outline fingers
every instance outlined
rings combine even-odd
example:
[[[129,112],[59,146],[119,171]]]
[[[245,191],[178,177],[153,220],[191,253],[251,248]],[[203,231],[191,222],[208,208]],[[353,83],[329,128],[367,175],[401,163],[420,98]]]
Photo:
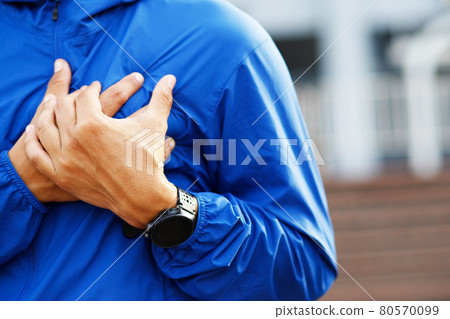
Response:
[[[101,94],[100,99],[102,107],[102,110],[104,114],[111,117],[115,115],[120,108],[141,88],[144,82],[144,78],[141,74],[136,72],[129,75],[125,77],[115,84],[111,86]]]
[[[162,123],[167,124],[167,120],[169,116],[172,105],[173,99],[172,95],[173,89],[176,83],[176,78],[172,75],[167,75],[160,80],[155,87],[149,105],[145,107],[143,112],[141,113],[139,117],[144,116],[144,120],[148,121],[155,120],[160,120]]]
[[[25,140],[24,138],[26,154],[34,166],[44,175],[48,177],[54,176],[55,172],[54,166],[51,158],[47,152],[43,148],[43,147],[39,141],[34,125],[30,125],[26,127]]]
[[[56,124],[59,130],[61,138],[64,142],[66,136],[72,132],[72,128],[76,125],[76,121],[75,100],[88,86],[83,86],[78,90],[72,93],[66,97],[60,99],[57,103],[56,109],[55,110]]]
[[[75,101],[76,117],[76,124],[80,123],[85,122],[94,117],[98,116],[102,113],[102,109],[99,96],[101,89],[101,85],[99,81],[95,81],[88,87],[76,97]]]
[[[36,132],[41,144],[46,151],[51,155],[56,153],[59,149],[61,145],[59,131],[56,125],[55,118],[55,110],[57,101],[55,96],[50,94],[45,97],[44,101],[43,108],[38,119],[37,124]]]
[[[54,64],[54,73],[48,84],[46,94],[44,95],[52,94],[58,99],[67,95],[69,91],[72,76],[70,66],[65,60],[61,59],[57,59]]]

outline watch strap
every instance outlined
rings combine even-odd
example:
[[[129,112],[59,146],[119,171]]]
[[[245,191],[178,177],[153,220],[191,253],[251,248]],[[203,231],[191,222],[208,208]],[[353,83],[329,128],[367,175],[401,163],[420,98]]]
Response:
[[[187,192],[177,187],[178,195],[178,204],[182,210],[189,213],[193,215],[195,215],[195,200],[194,196]]]

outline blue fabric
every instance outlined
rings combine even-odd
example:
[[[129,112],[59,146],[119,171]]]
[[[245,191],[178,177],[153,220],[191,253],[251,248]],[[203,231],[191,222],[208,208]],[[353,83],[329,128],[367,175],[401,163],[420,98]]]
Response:
[[[0,187],[0,300],[75,300],[134,242],[122,235],[122,221],[111,212],[82,202],[41,204],[25,186],[11,164],[7,152],[21,135],[43,97],[56,58],[65,58],[70,64],[73,72],[72,91],[99,79],[106,88],[131,72],[143,70],[128,55],[132,56],[148,73],[144,86],[117,114],[120,119],[127,116],[147,103],[157,80],[166,74],[174,74],[178,80],[174,95],[175,101],[169,119],[168,134],[176,140],[177,145],[165,169],[168,179],[185,190],[198,178],[190,190],[199,200],[198,224],[192,238],[177,248],[165,249],[153,246],[145,239],[139,240],[80,300],[308,300],[318,298],[329,288],[336,276],[334,237],[318,167],[311,160],[299,165],[280,165],[280,153],[268,140],[278,138],[299,139],[298,145],[289,147],[288,157],[300,154],[302,143],[308,136],[294,90],[290,90],[252,127],[253,121],[293,83],[284,62],[268,34],[253,20],[226,2],[210,0],[106,0],[102,1],[76,0],[114,39],[110,38],[73,0],[60,1],[58,21],[51,21],[55,1],[4,1],[0,3],[0,36],[2,43],[0,54]],[[206,161],[202,156],[200,165],[193,165],[193,139],[214,139],[225,138],[223,157],[229,159],[228,140],[236,139],[236,165],[227,161]],[[240,139],[248,139],[253,146],[260,139],[267,139],[259,151],[267,165],[259,165],[251,156],[248,165],[240,165],[249,154]],[[214,153],[214,149],[206,147],[205,152]]]

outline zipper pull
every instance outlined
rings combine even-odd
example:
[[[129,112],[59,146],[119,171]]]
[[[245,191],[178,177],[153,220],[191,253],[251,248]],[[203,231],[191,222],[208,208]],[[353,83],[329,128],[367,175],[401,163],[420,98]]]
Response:
[[[57,0],[55,2],[55,6],[53,10],[52,16],[52,20],[55,21],[59,20],[58,19],[59,14],[58,10],[59,2],[61,1]]]

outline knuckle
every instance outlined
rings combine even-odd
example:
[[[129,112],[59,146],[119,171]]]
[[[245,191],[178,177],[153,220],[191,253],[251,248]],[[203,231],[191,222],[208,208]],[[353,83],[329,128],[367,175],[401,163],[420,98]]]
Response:
[[[167,105],[171,105],[173,101],[173,98],[171,93],[167,92],[167,90],[163,89],[161,89],[159,93],[160,97],[163,102],[169,104]]]
[[[65,86],[65,82],[60,76],[56,75],[54,76],[53,76],[49,82],[48,87],[48,89],[57,89]]]
[[[59,158],[58,161],[58,167],[60,172],[62,172],[64,173],[59,175],[59,176],[61,180],[59,180],[59,184],[63,184],[63,185],[67,184],[68,179],[66,176],[71,174],[73,173],[75,169],[73,163],[69,160],[66,158]]]
[[[47,128],[46,130],[45,122],[44,124],[42,121],[43,120],[38,119],[38,121],[36,129],[36,133],[38,137],[42,137],[45,136]]]
[[[71,137],[67,137],[66,144],[69,149],[74,150],[79,150],[81,147],[80,143],[76,137],[70,136]]]
[[[55,108],[55,106],[51,105],[44,105],[41,111],[38,116],[37,120],[38,124],[43,125],[45,125],[49,119],[51,119],[52,116],[54,116]]]
[[[60,183],[61,181],[63,185],[66,180],[70,180],[70,177],[73,176],[73,172],[76,170],[77,162],[76,160],[73,160],[72,156],[73,156],[70,151],[66,151],[66,152],[55,155],[54,158],[53,162],[54,162],[55,169],[59,178],[61,178]]]
[[[45,124],[44,119],[43,121],[42,116],[39,116],[36,121],[36,132],[39,136],[39,132],[42,131]]]
[[[79,102],[83,101],[82,100],[85,96],[85,94],[86,90],[85,90],[81,92],[75,97],[75,101],[79,103]]]
[[[39,157],[35,154],[28,154],[29,159],[32,165],[35,167],[39,164]]]
[[[70,164],[66,159],[63,158],[59,159],[58,164],[58,165],[61,169],[65,170],[65,171],[70,169],[71,165]]]
[[[89,119],[85,121],[84,125],[86,129],[86,130],[91,131],[96,131],[98,125],[96,121],[92,119]]]
[[[41,108],[41,115],[42,113],[42,112],[46,111],[47,112],[51,111],[54,107],[54,105],[51,105],[53,104],[46,102],[48,103],[44,103]]]
[[[78,137],[81,138],[87,136],[89,136],[98,132],[98,128],[99,124],[93,119],[85,119],[87,120],[83,120],[78,126]]]
[[[92,89],[90,85],[83,90],[82,91],[78,91],[78,95],[77,93],[74,99],[78,102],[80,102],[84,100],[89,97],[89,95]],[[69,95],[68,98],[70,98]]]
[[[111,93],[111,97],[114,102],[125,103],[128,99],[128,97],[126,93],[124,93],[124,91],[116,89]]]

